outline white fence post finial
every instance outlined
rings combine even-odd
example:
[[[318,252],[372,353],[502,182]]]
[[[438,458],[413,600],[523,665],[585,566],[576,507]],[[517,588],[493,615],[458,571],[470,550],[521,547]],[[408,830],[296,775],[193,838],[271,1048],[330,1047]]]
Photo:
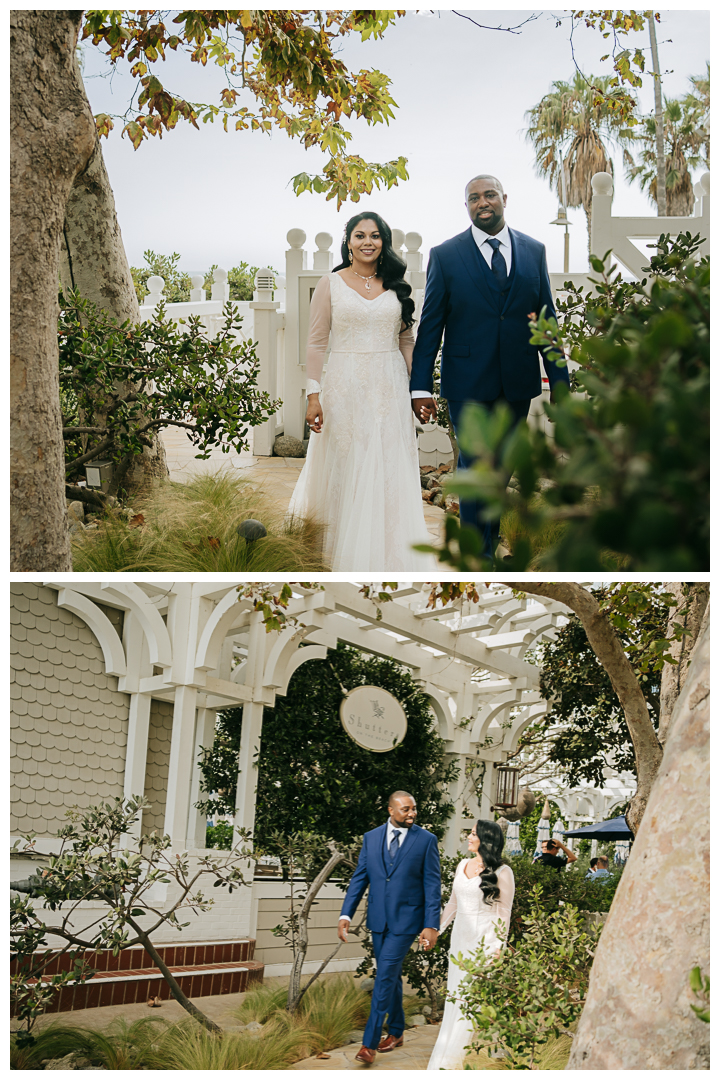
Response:
[[[203,287],[205,278],[204,274],[193,274],[190,278],[192,287],[190,293],[190,298],[191,302],[202,302],[206,300],[205,291]]]
[[[392,245],[394,250],[399,254],[400,254],[402,248],[405,243],[406,238],[404,232],[399,229],[392,229]]]
[[[219,267],[213,271],[213,281],[211,293],[211,299],[225,302],[229,300],[229,293],[228,274],[226,270]]]
[[[328,271],[332,269],[333,255],[330,249],[332,245],[333,239],[331,234],[325,232],[321,232],[316,235],[315,241],[317,248],[313,256],[313,269],[317,270]]]
[[[163,278],[158,275],[153,275],[147,279],[147,287],[149,291],[148,295],[143,303],[147,306],[155,306],[164,299],[163,292],[165,283]]]

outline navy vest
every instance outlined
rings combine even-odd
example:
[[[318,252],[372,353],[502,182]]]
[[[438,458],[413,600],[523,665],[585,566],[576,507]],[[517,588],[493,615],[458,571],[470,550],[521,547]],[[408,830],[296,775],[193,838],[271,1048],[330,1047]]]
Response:
[[[473,248],[478,267],[497,303],[499,314],[504,310],[514,279],[517,260],[511,236],[512,256],[512,263],[505,287],[501,290],[494,274],[475,242],[473,233]]]

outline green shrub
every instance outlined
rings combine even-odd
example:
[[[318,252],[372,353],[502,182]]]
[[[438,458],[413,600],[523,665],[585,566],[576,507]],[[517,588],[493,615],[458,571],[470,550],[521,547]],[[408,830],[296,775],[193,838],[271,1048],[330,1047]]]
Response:
[[[233,824],[225,821],[219,821],[216,825],[207,827],[206,832],[206,847],[230,850],[232,848],[233,828]]]
[[[587,991],[597,932],[584,930],[582,913],[569,903],[560,910],[548,911],[541,898],[542,887],[537,883],[531,889],[529,909],[524,921],[524,934],[498,956],[486,956],[481,946],[473,955],[454,958],[466,973],[456,995],[463,1013],[474,1025],[473,1044],[481,1049],[504,1053],[509,1068],[537,1068],[535,1058],[539,1048],[566,1033],[568,1026],[579,1019]]]
[[[623,869],[611,871],[611,877],[603,879],[604,883],[586,879],[584,871],[577,868],[574,864],[560,872],[543,864],[533,863],[527,855],[506,858],[515,876],[515,891],[510,926],[510,940],[517,943],[523,934],[534,909],[536,888],[538,902],[547,914],[555,913],[564,905],[572,905],[584,912],[609,912]]]

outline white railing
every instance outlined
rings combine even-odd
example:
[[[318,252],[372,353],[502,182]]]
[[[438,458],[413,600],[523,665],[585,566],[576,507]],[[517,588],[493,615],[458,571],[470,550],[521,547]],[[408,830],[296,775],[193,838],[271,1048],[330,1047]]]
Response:
[[[241,338],[255,341],[261,361],[260,388],[284,401],[281,411],[253,431],[253,454],[271,456],[275,438],[280,431],[299,439],[304,439],[306,378],[305,357],[311,296],[321,277],[329,273],[338,260],[332,255],[333,235],[323,232],[316,234],[311,270],[308,266],[305,231],[292,228],[287,234],[288,247],[285,257],[285,278],[277,278],[265,267],[256,274],[254,300],[236,303],[243,318]],[[675,236],[688,230],[702,235],[701,257],[709,247],[710,174],[706,172],[694,188],[697,200],[693,217],[616,217],[612,215],[612,176],[600,172],[593,177],[591,251],[599,256],[610,250],[623,267],[639,279],[649,256],[633,244],[633,240],[651,241],[664,232]],[[209,337],[217,333],[222,323],[222,308],[229,296],[226,270],[215,269],[210,299],[205,294],[202,275],[192,275],[191,301],[166,305],[169,317],[176,319],[199,315]],[[423,268],[422,235],[393,229],[393,245],[408,264],[407,279],[412,286],[417,311],[421,311],[426,275]],[[148,280],[149,294],[140,309],[143,320],[151,317],[162,296],[165,281],[156,275]],[[591,282],[588,274],[549,274],[554,295],[558,294],[566,280],[587,286]],[[531,410],[531,421],[545,423],[539,397]]]

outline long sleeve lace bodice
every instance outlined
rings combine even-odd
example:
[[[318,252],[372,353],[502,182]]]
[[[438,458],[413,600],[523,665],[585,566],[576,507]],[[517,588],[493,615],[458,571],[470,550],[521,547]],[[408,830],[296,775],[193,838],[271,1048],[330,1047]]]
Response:
[[[457,869],[455,880],[450,898],[441,915],[440,934],[446,929],[455,918],[458,911],[458,898],[462,896],[461,903],[467,915],[477,909],[477,913],[483,914],[482,909],[476,905],[482,904],[494,924],[500,919],[504,926],[504,935],[506,939],[511,914],[515,888],[513,871],[506,865],[501,866],[497,872],[498,885],[500,892],[498,899],[491,905],[486,906],[478,878],[468,878],[465,873],[465,866],[469,860],[462,860]],[[464,883],[473,884],[479,896],[471,894]]]
[[[306,355],[307,393],[320,392],[323,368],[332,326],[332,310],[330,280],[330,275],[324,275],[321,279],[314,291],[310,307],[310,319]],[[400,332],[398,338],[398,347],[403,356],[409,376],[411,369],[415,336],[411,327]]]

